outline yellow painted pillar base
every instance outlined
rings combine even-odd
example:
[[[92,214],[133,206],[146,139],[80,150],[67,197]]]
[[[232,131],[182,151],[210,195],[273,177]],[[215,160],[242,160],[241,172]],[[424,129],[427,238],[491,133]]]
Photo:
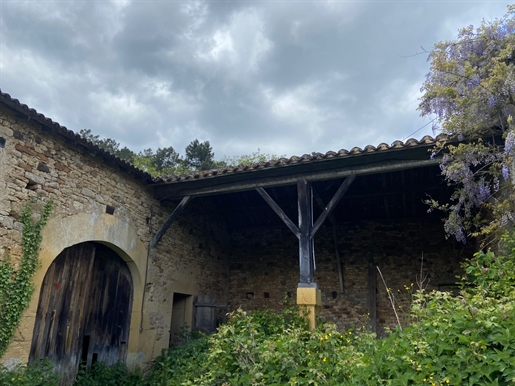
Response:
[[[322,303],[321,296],[321,292],[318,288],[314,287],[299,287],[297,290],[297,303],[300,307],[300,312],[308,318],[309,324],[311,330],[315,329],[316,325],[316,318],[318,314],[318,310]]]

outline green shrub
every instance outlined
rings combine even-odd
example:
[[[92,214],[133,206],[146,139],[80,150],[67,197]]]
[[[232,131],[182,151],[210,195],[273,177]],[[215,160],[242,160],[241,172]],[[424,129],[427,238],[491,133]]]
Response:
[[[129,372],[126,366],[122,362],[109,367],[103,363],[97,362],[92,367],[91,371],[86,372],[83,368],[79,371],[75,384],[77,386],[139,386],[145,383],[142,374],[139,372]]]
[[[25,366],[20,365],[12,369],[8,369],[0,365],[0,385],[5,386],[58,386],[58,374],[54,372],[52,363],[48,360],[38,360],[32,362]]]
[[[373,333],[362,330],[338,331],[335,325],[322,322],[314,331],[310,331],[306,321],[295,308],[290,307],[281,313],[266,311],[246,312],[240,309],[230,314],[229,322],[223,325],[210,337],[200,334],[186,336],[187,344],[166,350],[155,362],[146,379],[141,373],[130,373],[122,363],[109,368],[97,362],[91,372],[80,371],[76,386],[133,386],[137,385],[160,386],[188,385],[209,386],[224,385],[425,385],[515,385],[515,237],[506,235],[500,253],[480,252],[464,265],[463,289],[459,296],[437,291],[414,293],[411,306],[411,324],[403,329],[396,329],[379,341]],[[56,377],[49,362],[36,362],[26,367],[20,367],[11,371],[0,369],[0,385],[57,385]]]
[[[148,377],[147,384],[154,386],[167,386],[187,384],[188,380],[195,379],[201,376],[204,369],[204,364],[207,360],[209,345],[208,337],[203,334],[194,334],[188,336],[186,344],[164,351],[162,355],[155,360]]]
[[[459,297],[440,291],[414,293],[411,308],[411,325],[391,332],[383,339],[377,340],[374,334],[366,331],[337,331],[336,326],[323,322],[312,332],[295,309],[289,309],[281,314],[265,311],[247,313],[239,309],[231,314],[228,323],[219,327],[215,334],[177,349],[170,350],[157,360],[152,375],[148,380],[150,385],[367,385],[515,385],[515,238],[508,234],[503,240],[501,252],[496,255],[492,252],[480,252],[464,265],[463,289]]]

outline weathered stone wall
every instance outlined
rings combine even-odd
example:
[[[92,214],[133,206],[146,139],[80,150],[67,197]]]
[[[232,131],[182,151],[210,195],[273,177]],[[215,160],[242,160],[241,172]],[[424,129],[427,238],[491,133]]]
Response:
[[[171,318],[173,291],[194,295],[206,295],[221,302],[227,302],[227,265],[224,260],[228,254],[227,235],[219,223],[197,205],[186,209],[180,219],[169,229],[155,250],[147,251],[151,236],[156,233],[173,209],[153,199],[151,190],[141,182],[111,163],[93,155],[73,144],[67,144],[61,137],[53,135],[29,121],[16,118],[8,109],[0,108],[0,137],[6,141],[0,149],[0,256],[10,255],[15,263],[21,256],[21,225],[18,220],[24,203],[30,198],[42,195],[44,199],[52,198],[55,202],[51,219],[44,229],[41,256],[42,266],[34,279],[37,289],[10,348],[2,360],[27,360],[29,352],[40,287],[45,273],[52,262],[64,248],[85,241],[100,241],[114,248],[128,264],[134,279],[134,297],[130,336],[128,361],[135,364],[144,362],[161,353],[162,348],[167,347]],[[106,205],[116,208],[112,215],[106,213]]]
[[[452,242],[445,240],[441,221],[434,218],[425,219],[367,222],[348,224],[340,224],[337,228],[337,243],[341,261],[344,288],[341,294],[332,226],[321,227],[315,238],[316,271],[315,280],[322,292],[323,305],[321,315],[323,319],[336,323],[340,328],[359,327],[368,324],[369,268],[378,266],[400,305],[406,310],[411,295],[404,287],[416,287],[421,267],[421,258],[424,257],[422,270],[427,279],[424,285],[427,289],[449,288],[456,281],[456,277],[460,272],[460,261],[471,256],[471,252]],[[293,303],[299,278],[298,253],[298,242],[295,236],[286,227],[266,230],[238,231],[231,234],[233,244],[230,269],[230,290],[231,308],[258,309],[266,307],[277,309],[282,309],[286,297],[291,296]],[[396,320],[379,274],[375,281],[377,322],[379,332],[387,326],[395,326]],[[406,316],[401,308],[400,317]]]

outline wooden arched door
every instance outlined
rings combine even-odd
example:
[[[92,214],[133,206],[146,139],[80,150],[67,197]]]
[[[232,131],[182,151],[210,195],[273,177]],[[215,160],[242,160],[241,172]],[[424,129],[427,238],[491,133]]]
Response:
[[[42,284],[31,346],[30,359],[49,358],[62,378],[61,384],[72,384],[75,378],[81,362],[89,368],[94,362],[99,361],[110,365],[126,359],[133,291],[132,279],[127,265],[113,250],[102,244],[89,242],[75,245],[64,250],[49,267]]]

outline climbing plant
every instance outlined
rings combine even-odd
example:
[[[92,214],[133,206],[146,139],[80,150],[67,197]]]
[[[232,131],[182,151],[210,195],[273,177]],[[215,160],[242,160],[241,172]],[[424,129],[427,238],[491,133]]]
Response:
[[[0,260],[0,358],[4,354],[12,338],[21,318],[23,312],[28,306],[32,295],[34,291],[34,286],[32,278],[39,264],[39,251],[42,238],[41,233],[43,228],[48,221],[53,207],[53,201],[49,200],[43,207],[38,216],[35,212],[36,204],[40,201],[36,200],[30,200],[24,207],[19,221],[23,224],[22,239],[22,254],[18,269],[16,269],[10,259],[10,254]]]

